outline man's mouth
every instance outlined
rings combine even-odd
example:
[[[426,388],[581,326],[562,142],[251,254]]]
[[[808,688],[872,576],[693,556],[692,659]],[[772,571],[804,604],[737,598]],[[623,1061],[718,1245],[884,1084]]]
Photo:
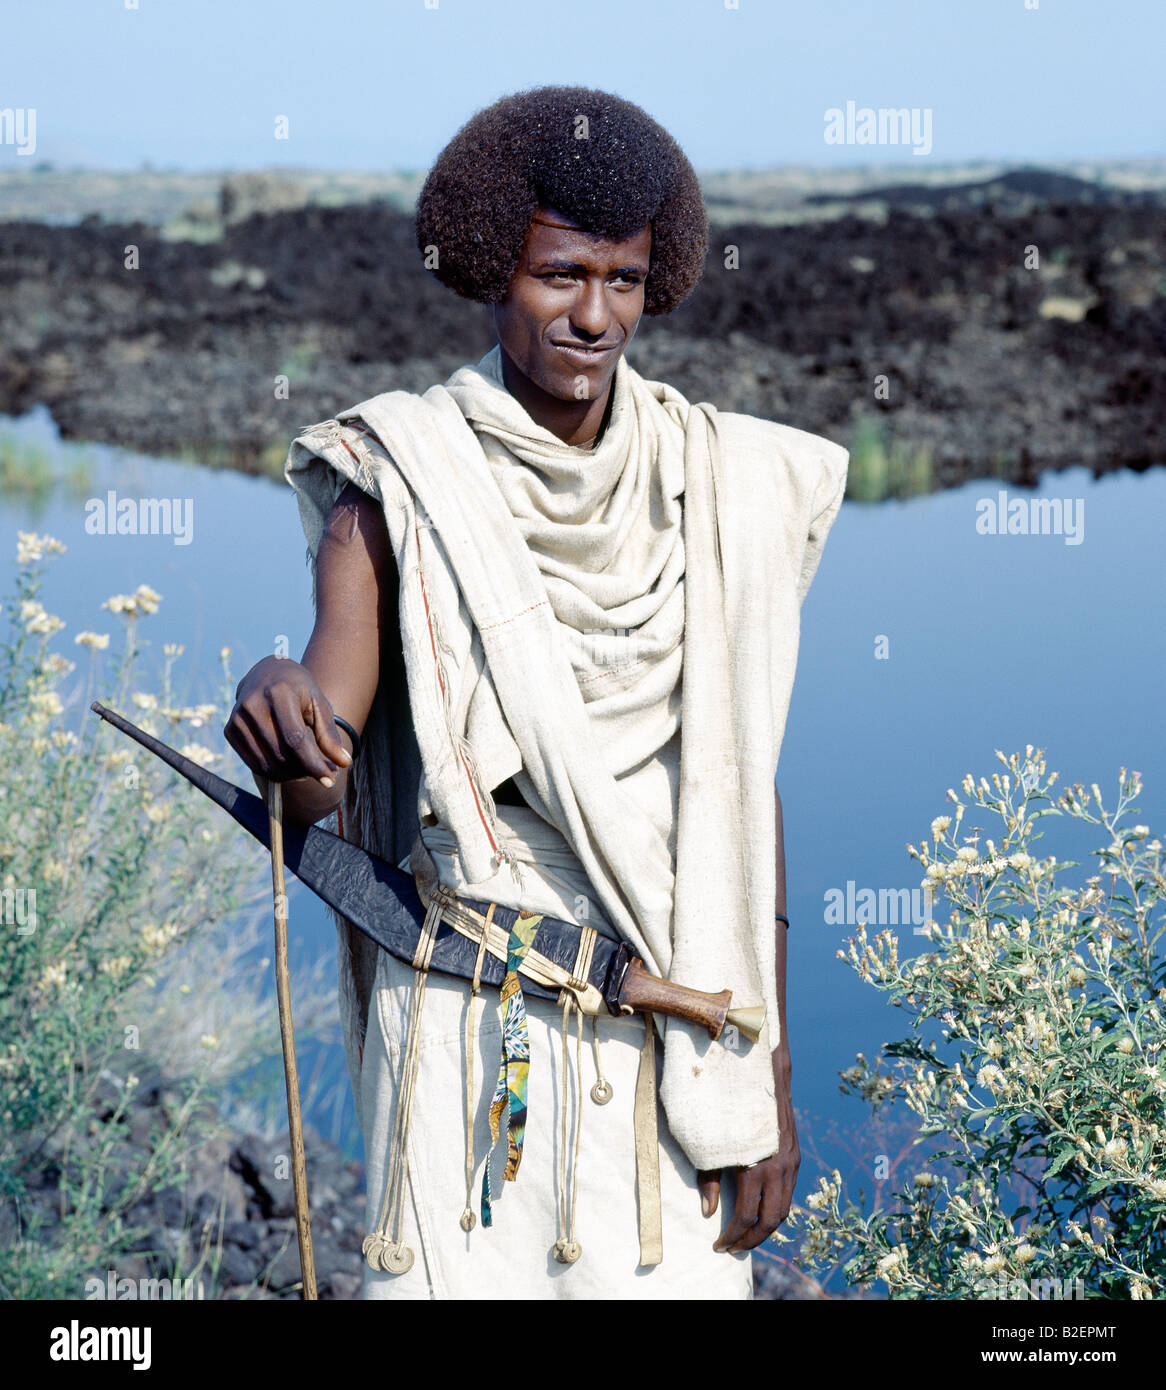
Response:
[[[602,360],[616,350],[619,344],[612,344],[589,346],[571,343],[553,342],[553,346],[575,364],[590,366]]]

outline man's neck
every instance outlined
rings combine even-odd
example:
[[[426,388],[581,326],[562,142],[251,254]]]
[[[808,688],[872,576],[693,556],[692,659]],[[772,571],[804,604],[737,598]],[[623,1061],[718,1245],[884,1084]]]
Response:
[[[504,350],[500,350],[502,378],[507,389],[523,406],[536,424],[554,434],[566,444],[577,447],[591,444],[597,438],[605,422],[611,397],[614,375],[602,395],[593,400],[561,400],[544,391],[515,367]]]

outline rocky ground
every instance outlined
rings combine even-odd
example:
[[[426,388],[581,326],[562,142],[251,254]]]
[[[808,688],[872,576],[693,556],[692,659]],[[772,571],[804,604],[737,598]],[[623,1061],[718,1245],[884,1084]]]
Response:
[[[642,374],[669,382],[691,399],[790,423],[851,445],[874,434],[887,448],[927,457],[934,488],[985,475],[1030,485],[1042,470],[1084,464],[1096,473],[1166,461],[1166,196],[1159,190],[1132,192],[1035,170],[940,191],[931,186],[872,189],[832,199],[830,219],[782,226],[716,222],[705,276],[693,297],[672,316],[643,322],[628,358]],[[38,402],[49,406],[65,434],[260,471],[280,469],[289,440],[300,428],[385,389],[423,390],[492,345],[489,313],[443,289],[421,265],[408,213],[376,203],[349,207],[302,206],[230,220],[217,241],[174,240],[146,223],[51,226],[25,221],[0,222],[0,413],[21,413]],[[290,399],[277,399],[275,381],[288,377]],[[127,247],[137,247],[138,269],[126,269]]]
[[[270,1140],[233,1133],[211,1106],[197,1110],[189,1136],[176,1147],[180,1168],[136,1197],[121,1214],[122,1252],[102,1260],[85,1242],[85,1218],[77,1216],[73,1195],[61,1195],[62,1136],[55,1136],[36,1168],[39,1184],[28,1193],[20,1214],[20,1235],[32,1231],[40,1246],[72,1241],[67,1278],[56,1282],[60,1298],[99,1298],[93,1279],[108,1288],[123,1280],[191,1280],[189,1298],[267,1299],[299,1296],[300,1272],[286,1134]],[[313,1241],[321,1300],[358,1298],[362,1265],[363,1173],[359,1162],[346,1162],[335,1145],[309,1129],[306,1134]],[[107,1074],[96,1091],[88,1139],[95,1152],[104,1152],[104,1190],[112,1203],[161,1162],[160,1140],[183,1105],[179,1088],[144,1078],[123,1117],[116,1118],[122,1090]],[[0,1240],[9,1245],[18,1234],[12,1203],[0,1206]],[[75,1138],[67,1147],[75,1162],[81,1144]]]
[[[301,1284],[287,1133],[270,1139],[232,1133],[212,1109],[203,1108],[195,1122],[216,1135],[182,1147],[182,1173],[131,1203],[122,1214],[125,1252],[104,1260],[89,1254],[65,1199],[66,1221],[63,1225],[59,1159],[66,1143],[59,1136],[38,1166],[39,1181],[21,1205],[19,1224],[11,1201],[0,1204],[0,1241],[7,1245],[31,1229],[40,1244],[73,1241],[68,1279],[55,1285],[61,1298],[158,1297],[161,1290],[192,1299],[261,1300],[299,1299]],[[312,1237],[320,1300],[352,1300],[360,1297],[365,1204],[363,1170],[359,1161],[345,1162],[340,1149],[309,1127],[305,1131]],[[181,1107],[181,1093],[171,1085],[144,1079],[121,1120],[115,1120],[123,1092],[110,1078],[96,1092],[89,1138],[105,1155],[104,1181],[111,1196],[136,1182],[157,1152],[157,1139]],[[765,1299],[808,1299],[822,1296],[815,1283],[782,1260],[754,1261],[756,1296]],[[181,1288],[142,1281],[187,1281]]]

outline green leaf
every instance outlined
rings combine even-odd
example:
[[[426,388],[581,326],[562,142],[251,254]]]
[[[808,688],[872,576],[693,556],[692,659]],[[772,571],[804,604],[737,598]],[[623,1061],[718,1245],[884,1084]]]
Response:
[[[886,1043],[882,1049],[885,1056],[917,1059],[939,1067],[946,1066],[929,1050],[913,1039],[907,1039]]]
[[[1083,1196],[1088,1197],[1094,1196],[1118,1184],[1122,1180],[1116,1176],[1105,1176],[1090,1181],[1083,1189]]]
[[[1071,1145],[1064,1145],[1059,1148],[1052,1162],[1045,1171],[1045,1179],[1050,1178],[1058,1174],[1076,1155],[1076,1148]]]

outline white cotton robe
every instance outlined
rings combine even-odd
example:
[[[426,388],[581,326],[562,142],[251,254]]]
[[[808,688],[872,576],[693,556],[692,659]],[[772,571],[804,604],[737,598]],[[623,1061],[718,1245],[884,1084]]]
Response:
[[[494,1229],[462,1233],[456,1220],[465,1204],[463,1114],[465,985],[430,979],[411,1155],[411,1227],[425,1252],[407,1276],[369,1276],[371,1295],[489,1297],[494,1258],[521,1280],[536,1246],[544,1251],[531,1297],[596,1297],[598,1286],[640,1297],[743,1297],[747,1260],[710,1251],[732,1199],[712,1221],[701,1217],[694,1171],[755,1162],[779,1146],[769,1052],[778,1040],[773,974],[774,779],[796,663],[800,609],[844,493],[847,453],[828,441],[774,423],[716,412],[617,364],[609,422],[594,450],[572,448],[535,424],[502,384],[498,349],[421,398],[391,391],[303,433],[287,463],[313,556],[331,503],[349,478],[382,502],[400,574],[403,673],[420,762],[414,813],[444,884],[462,895],[580,919],[630,943],[654,971],[705,991],[731,987],[736,1003],[768,1006],[760,1043],[725,1047],[682,1021],[666,1021],[661,1069],[664,1264],[637,1269],[634,1171],[628,1119],[643,1025],[599,1020],[601,1057],[610,1050],[616,1097],[604,1108],[584,1098],[576,1231],[586,1253],[576,1266],[557,1266],[549,1254],[559,1230],[557,1009],[530,1003],[532,1052],[527,1147],[516,1184],[505,1184]],[[341,985],[350,1061],[361,1098],[374,1217],[396,1090],[393,1071],[411,970],[376,956],[341,930]],[[348,834],[399,859],[408,841],[399,757],[375,708],[353,787]],[[484,1012],[475,1069],[478,1166],[497,1065],[496,1000]],[[488,791],[512,775],[529,808],[495,807]]]

